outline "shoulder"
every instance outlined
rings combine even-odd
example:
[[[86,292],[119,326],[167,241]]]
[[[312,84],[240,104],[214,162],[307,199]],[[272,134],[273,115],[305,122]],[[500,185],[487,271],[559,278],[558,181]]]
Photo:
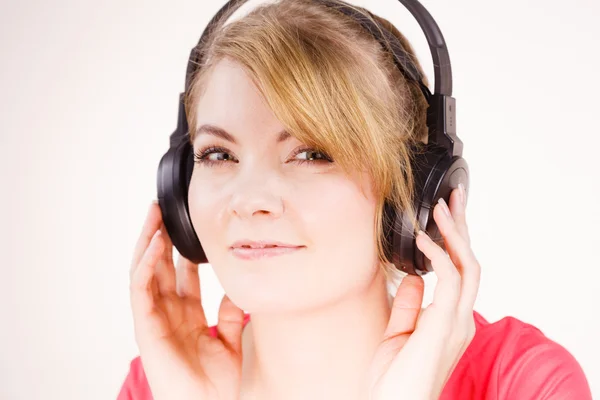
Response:
[[[476,327],[476,333],[452,375],[444,391],[447,396],[441,399],[452,399],[466,391],[473,397],[491,399],[529,399],[534,400],[569,399],[592,399],[588,382],[579,363],[564,347],[545,336],[541,330],[530,324],[509,316],[493,323],[489,322],[478,313],[474,312]]]

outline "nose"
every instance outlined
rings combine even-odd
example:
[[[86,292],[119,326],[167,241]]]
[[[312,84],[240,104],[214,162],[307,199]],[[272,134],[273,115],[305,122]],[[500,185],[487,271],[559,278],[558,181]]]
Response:
[[[235,187],[235,191],[231,198],[229,206],[229,213],[244,219],[248,219],[256,215],[264,215],[273,218],[278,218],[283,214],[284,210],[283,200],[278,189],[275,187],[277,179],[273,175],[270,180],[263,174],[259,175],[255,175],[249,179],[239,179]]]

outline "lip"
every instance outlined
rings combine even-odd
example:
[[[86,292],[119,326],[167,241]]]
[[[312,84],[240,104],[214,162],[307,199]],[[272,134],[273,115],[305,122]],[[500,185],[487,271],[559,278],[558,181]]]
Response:
[[[241,259],[248,260],[254,260],[258,259],[290,254],[302,249],[306,246],[299,246],[281,242],[268,240],[259,241],[241,240],[235,242],[230,248],[233,255]],[[251,246],[249,247],[243,247],[245,246]]]

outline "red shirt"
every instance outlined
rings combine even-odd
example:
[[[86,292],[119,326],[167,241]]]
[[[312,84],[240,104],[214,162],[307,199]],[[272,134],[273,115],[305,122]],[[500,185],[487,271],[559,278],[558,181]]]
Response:
[[[476,334],[457,365],[446,385],[439,400],[459,400],[474,399],[499,400],[592,400],[591,391],[585,375],[576,359],[563,347],[545,336],[538,328],[512,317],[506,317],[491,324],[475,311]],[[139,356],[131,361],[129,371],[121,388],[117,400],[153,400]],[[216,336],[216,326],[211,326],[210,331],[212,336]],[[248,321],[250,315],[246,315],[244,326]]]

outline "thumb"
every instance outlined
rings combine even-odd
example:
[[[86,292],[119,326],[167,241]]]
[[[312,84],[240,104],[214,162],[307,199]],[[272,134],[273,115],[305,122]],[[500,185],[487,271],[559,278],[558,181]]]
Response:
[[[219,309],[218,318],[217,331],[219,339],[221,339],[229,349],[237,353],[241,358],[242,352],[242,345],[241,340],[244,318],[244,312],[231,301],[227,295],[224,295]]]
[[[424,282],[422,276],[412,275],[407,275],[402,280],[397,290],[393,303],[389,322],[384,334],[384,338],[395,336],[402,334],[409,334],[413,332],[420,312],[423,299],[424,289]]]

